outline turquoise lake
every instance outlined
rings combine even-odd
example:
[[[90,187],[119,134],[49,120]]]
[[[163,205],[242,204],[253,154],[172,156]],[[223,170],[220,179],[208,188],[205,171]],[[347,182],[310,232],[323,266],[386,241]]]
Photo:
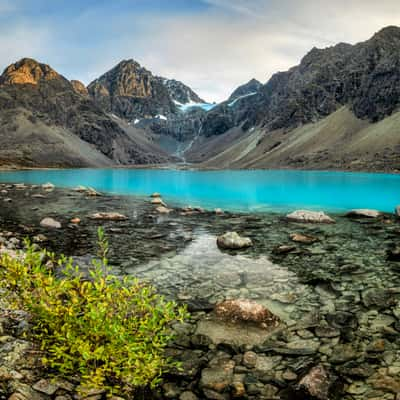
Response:
[[[61,187],[89,186],[101,191],[116,194],[141,195],[147,196],[154,192],[160,192],[169,204],[199,206],[211,209],[218,207],[226,210],[259,212],[268,211],[288,211],[299,208],[316,209],[327,211],[343,211],[355,208],[372,208],[382,211],[393,212],[395,206],[400,204],[400,175],[388,174],[278,170],[226,171],[156,170],[128,169],[72,169],[68,170],[0,171],[0,182],[40,184],[49,182]]]

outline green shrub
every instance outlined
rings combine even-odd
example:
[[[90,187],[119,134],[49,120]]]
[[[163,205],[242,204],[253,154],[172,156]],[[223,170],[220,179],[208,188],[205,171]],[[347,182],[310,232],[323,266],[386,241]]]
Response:
[[[84,276],[72,262],[64,257],[57,259],[53,254],[46,251],[38,251],[27,242],[25,257],[14,258],[4,255],[0,258],[0,275],[1,285],[6,287],[10,293],[16,293],[20,303],[32,316],[32,334],[40,343],[46,355],[43,359],[45,365],[55,369],[57,373],[66,376],[79,374],[83,386],[91,388],[105,388],[111,393],[134,393],[138,388],[155,386],[160,383],[162,374],[177,365],[163,353],[171,338],[170,324],[175,321],[181,321],[187,317],[186,310],[158,295],[152,287],[129,277],[120,279],[108,273],[106,254],[109,249],[102,230],[99,230],[100,257],[102,261],[95,262],[89,278]]]

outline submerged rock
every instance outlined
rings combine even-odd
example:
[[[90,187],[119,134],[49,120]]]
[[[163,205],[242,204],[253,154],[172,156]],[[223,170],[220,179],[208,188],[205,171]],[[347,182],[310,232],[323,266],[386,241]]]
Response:
[[[160,193],[156,192],[155,192],[149,197],[156,198],[160,198],[161,197]]]
[[[280,322],[279,318],[272,313],[264,306],[251,300],[243,299],[237,299],[235,300],[226,300],[216,305],[214,309],[214,312],[217,317],[234,322],[240,321],[243,322],[251,322],[262,325],[266,327],[276,327]]]
[[[395,209],[395,215],[399,217],[400,217],[400,205],[398,205]]]
[[[296,222],[315,223],[335,223],[335,220],[323,212],[322,211],[316,212],[318,211],[300,210],[296,210],[286,216],[288,220]]]
[[[347,217],[354,218],[376,218],[380,216],[381,214],[379,211],[370,209],[353,209],[346,214]]]
[[[387,251],[387,257],[388,261],[395,261],[399,262],[400,260],[400,247],[396,247],[398,248],[391,249]]]
[[[106,220],[119,221],[126,220],[129,218],[128,217],[122,214],[115,212],[98,212],[100,213],[95,213],[90,215],[89,217],[90,219],[99,220]]]
[[[224,249],[241,249],[251,247],[253,244],[250,238],[244,237],[239,236],[238,233],[234,232],[227,232],[217,238],[217,244],[219,248]]]
[[[41,226],[47,228],[60,229],[61,227],[61,223],[53,218],[47,217],[43,219],[42,219],[40,223]]]
[[[162,206],[166,207],[166,205],[161,198],[162,197],[156,197],[151,200],[151,204],[158,205],[164,205]]]
[[[290,234],[290,238],[292,241],[307,244],[311,244],[319,240],[315,237],[308,235],[301,234],[297,233],[292,233],[294,234]]]

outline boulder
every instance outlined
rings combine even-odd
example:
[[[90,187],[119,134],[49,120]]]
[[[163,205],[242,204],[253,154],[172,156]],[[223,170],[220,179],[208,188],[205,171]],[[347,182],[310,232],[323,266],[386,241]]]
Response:
[[[290,234],[290,239],[295,242],[306,244],[311,244],[319,240],[315,237],[308,235],[296,233],[292,233],[294,234]]]
[[[354,210],[350,210],[346,215],[347,217],[354,218],[376,218],[380,216],[381,214],[379,211],[370,209],[352,209]]]
[[[61,228],[61,223],[54,219],[49,217],[45,217],[47,218],[42,219],[40,223],[41,226],[47,228],[57,229]]]
[[[94,197],[98,196],[102,196],[101,193],[100,193],[93,188],[92,187],[88,187],[90,188],[87,188],[86,193],[89,196]]]
[[[126,220],[129,218],[128,217],[122,214],[115,212],[98,212],[100,213],[95,213],[89,216],[90,219],[98,220],[102,220],[121,221]]]
[[[214,309],[214,314],[219,318],[234,322],[250,322],[265,326],[266,327],[276,327],[280,321],[278,317],[273,314],[264,306],[254,301],[245,299],[236,299],[234,300],[226,300],[216,305]]]
[[[398,205],[397,207],[396,205],[395,211],[395,215],[398,217],[400,217],[400,205]]]
[[[217,238],[217,244],[219,248],[224,249],[241,249],[251,247],[253,244],[250,238],[244,237],[239,236],[238,233],[234,232],[227,232]]]
[[[289,214],[287,214],[286,218],[291,221],[297,222],[312,223],[335,223],[335,220],[323,212],[321,211],[298,210],[295,211]]]
[[[160,198],[161,197],[160,193],[156,192],[150,195],[152,196],[149,197],[156,198]]]

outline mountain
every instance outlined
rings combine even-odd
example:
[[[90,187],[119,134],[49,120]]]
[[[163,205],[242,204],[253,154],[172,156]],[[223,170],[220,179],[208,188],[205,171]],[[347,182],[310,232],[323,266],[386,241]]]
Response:
[[[188,156],[191,161],[204,162],[207,167],[221,166],[247,168],[272,167],[400,170],[399,156],[400,138],[394,121],[398,121],[398,113],[400,109],[400,28],[392,26],[382,29],[367,41],[352,45],[343,43],[324,49],[312,49],[301,61],[300,65],[276,74],[264,85],[251,95],[237,97],[222,103],[209,112],[203,122],[202,133],[208,140],[199,141]],[[214,143],[210,148],[210,141]]]
[[[96,80],[89,84],[88,90],[94,101],[105,111],[116,115],[129,121],[133,121],[144,118],[153,118],[157,116],[172,116],[177,114],[181,111],[178,106],[195,103],[206,103],[193,90],[179,81],[156,76],[131,58],[130,60],[124,60]]]
[[[169,94],[171,98],[174,103],[182,105],[196,103],[207,103],[197,95],[192,89],[181,82],[173,79],[167,79],[163,78],[163,83],[167,89]]]
[[[6,68],[0,78],[0,164],[7,165],[42,167],[57,166],[104,166],[116,164],[129,164],[163,162],[170,158],[160,150],[153,152],[155,146],[149,144],[148,148],[135,140],[134,134],[126,131],[91,100],[87,96],[83,86],[76,82],[72,83],[47,65],[28,58],[24,58]]]
[[[240,86],[236,89],[234,91],[230,96],[228,99],[229,103],[239,98],[257,93],[259,89],[263,86],[259,81],[255,79],[252,79],[248,82]]]

